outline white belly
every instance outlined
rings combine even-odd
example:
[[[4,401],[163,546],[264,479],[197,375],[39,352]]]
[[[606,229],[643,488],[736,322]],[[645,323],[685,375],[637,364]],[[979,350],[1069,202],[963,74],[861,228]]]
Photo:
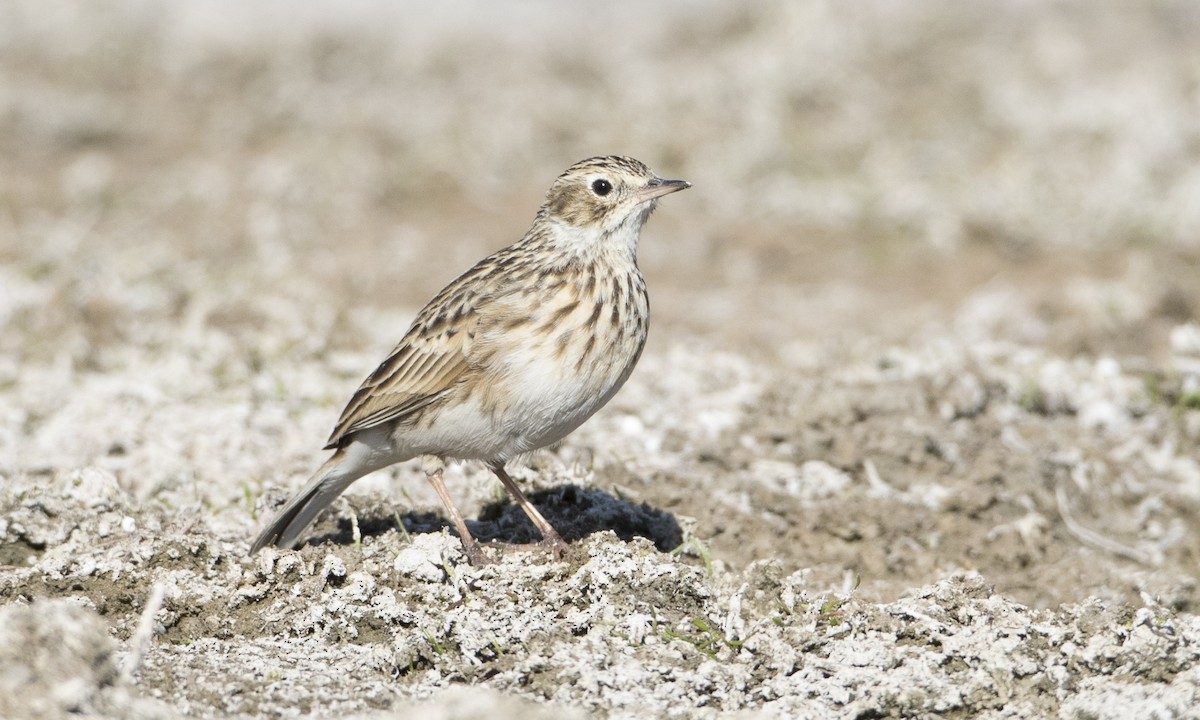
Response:
[[[561,440],[605,405],[627,380],[641,352],[646,336],[649,309],[640,277],[625,276],[615,285],[597,282],[595,295],[581,297],[575,289],[566,285],[534,305],[537,309],[528,315],[529,298],[514,297],[511,303],[495,302],[488,307],[494,314],[482,319],[470,351],[473,364],[483,369],[415,425],[397,429],[393,437],[397,449],[409,455],[434,454],[464,459],[505,460]],[[622,303],[614,312],[612,298],[618,297]],[[524,322],[511,323],[514,316]]]

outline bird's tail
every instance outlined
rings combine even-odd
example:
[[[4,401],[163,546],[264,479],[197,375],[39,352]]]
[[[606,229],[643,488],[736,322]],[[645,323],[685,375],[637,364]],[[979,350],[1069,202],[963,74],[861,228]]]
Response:
[[[325,509],[353,482],[376,468],[351,461],[346,448],[341,448],[316,471],[306,486],[288,501],[266,528],[259,534],[250,549],[251,556],[267,545],[274,545],[281,548],[291,548],[296,544],[300,536],[320,513]]]

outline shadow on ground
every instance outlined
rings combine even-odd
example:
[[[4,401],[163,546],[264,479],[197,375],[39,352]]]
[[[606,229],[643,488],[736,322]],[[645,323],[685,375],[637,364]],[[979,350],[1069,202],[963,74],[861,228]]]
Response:
[[[603,490],[584,488],[576,484],[566,484],[528,494],[531,501],[569,543],[609,530],[626,542],[638,536],[650,540],[660,552],[670,552],[683,543],[683,531],[674,515],[645,503],[633,503]],[[484,505],[477,519],[467,519],[469,529],[479,541],[521,544],[540,541],[540,534],[516,504],[507,500]],[[451,525],[441,514],[427,511],[413,511],[400,515],[382,506],[372,504],[358,512],[357,520],[360,537],[373,537],[397,530],[397,523],[402,524],[404,532],[412,535],[440,532]],[[329,542],[347,546],[354,542],[353,522],[347,517],[338,517],[336,531],[310,534],[306,544],[313,545]]]

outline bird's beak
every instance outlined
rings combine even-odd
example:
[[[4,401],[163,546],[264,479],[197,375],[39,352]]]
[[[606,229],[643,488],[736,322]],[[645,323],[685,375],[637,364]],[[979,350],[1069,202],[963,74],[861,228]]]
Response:
[[[645,184],[641,189],[637,191],[637,197],[640,202],[646,202],[668,194],[688,188],[692,185],[689,182],[681,180],[670,180],[654,177]]]

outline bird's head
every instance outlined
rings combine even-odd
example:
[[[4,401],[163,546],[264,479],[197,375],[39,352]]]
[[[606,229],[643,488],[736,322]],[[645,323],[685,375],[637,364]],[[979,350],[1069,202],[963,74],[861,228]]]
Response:
[[[549,190],[541,212],[548,220],[583,233],[610,235],[625,230],[632,231],[636,244],[636,234],[662,196],[690,187],[690,183],[680,180],[665,180],[657,176],[643,163],[633,158],[617,156],[592,157],[574,164],[558,177]]]

